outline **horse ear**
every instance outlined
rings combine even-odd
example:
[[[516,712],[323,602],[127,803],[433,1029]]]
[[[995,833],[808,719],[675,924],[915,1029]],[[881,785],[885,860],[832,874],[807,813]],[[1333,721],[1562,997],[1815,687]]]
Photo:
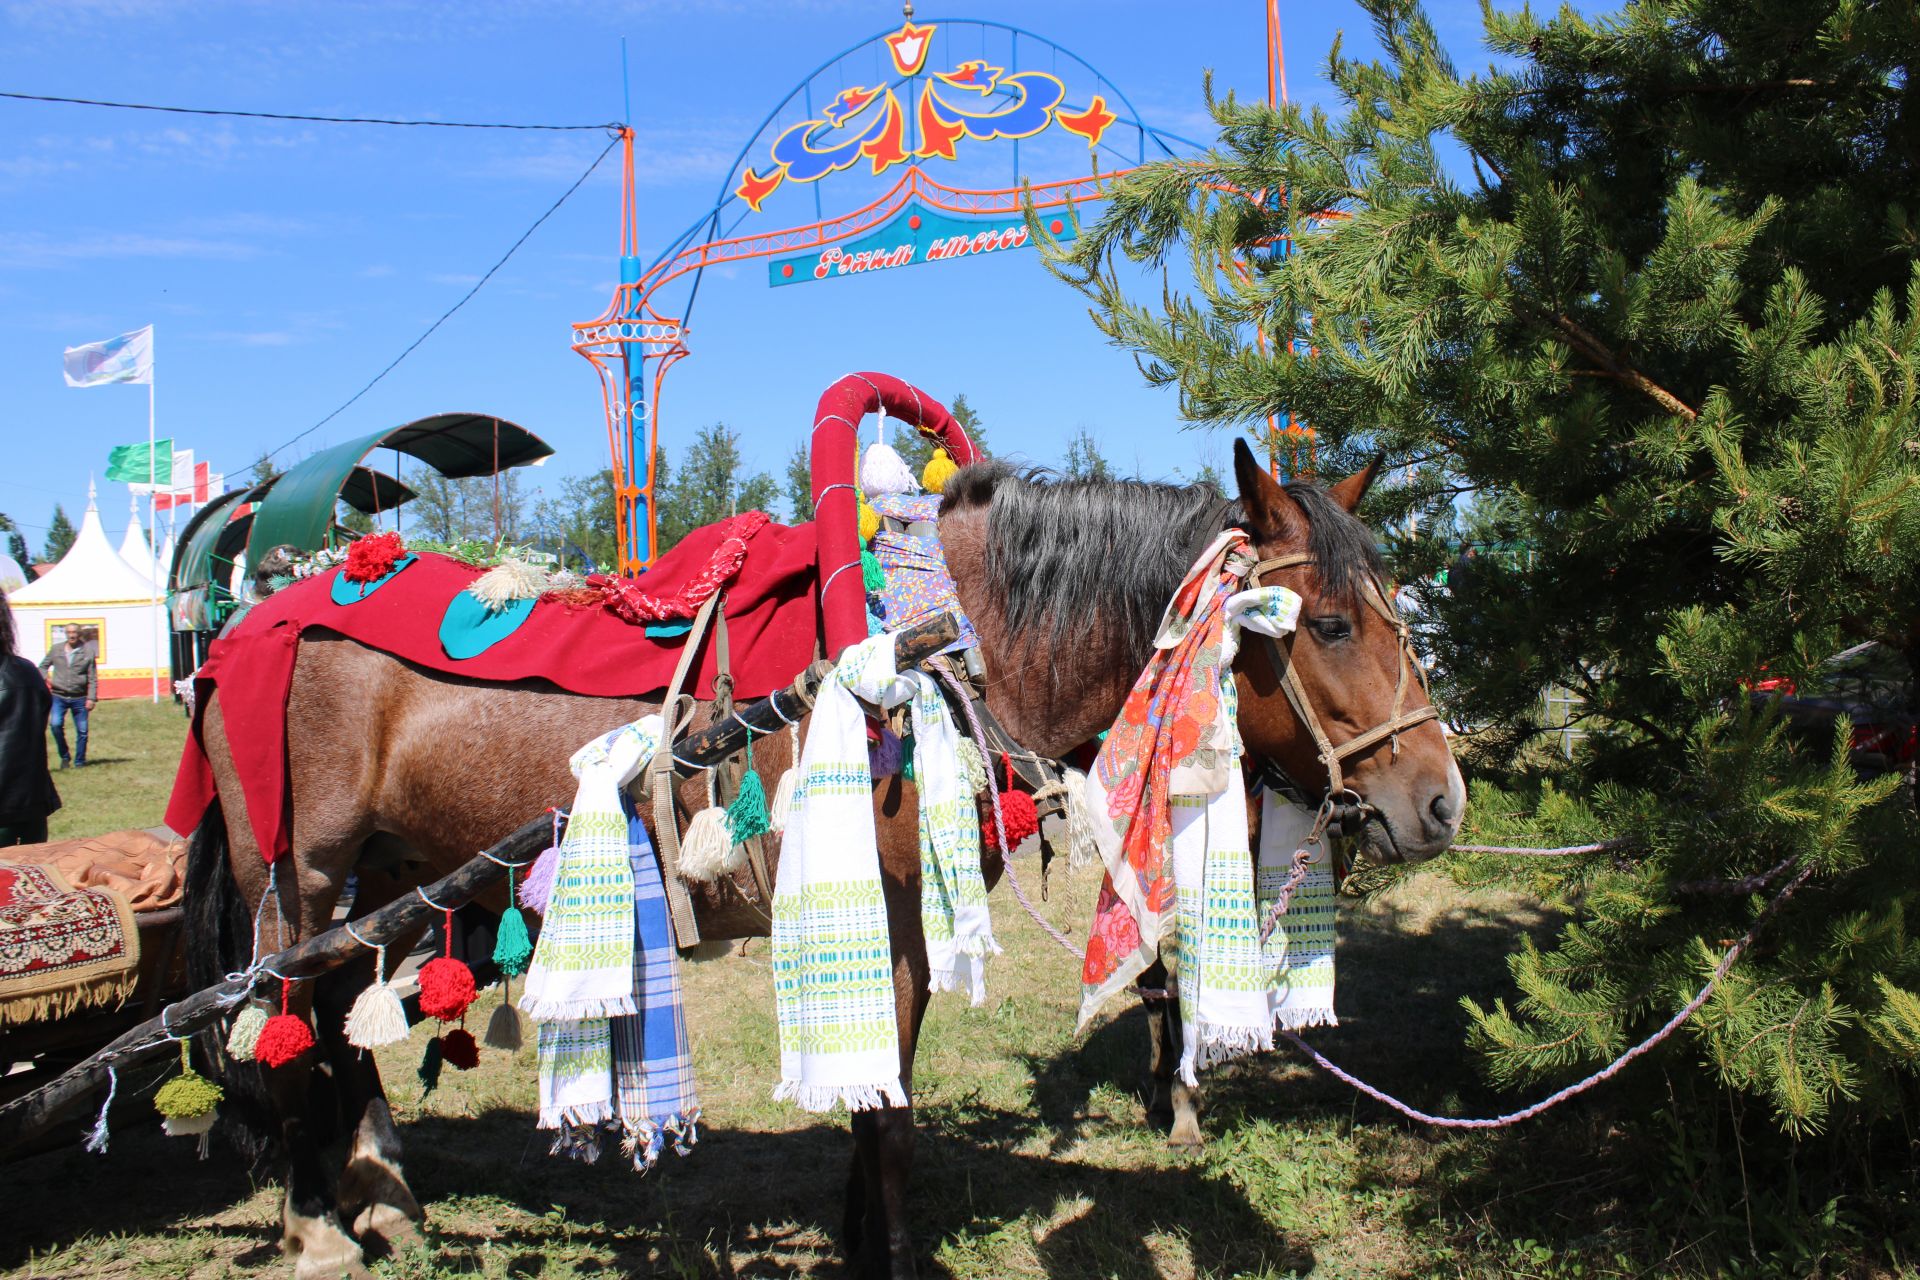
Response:
[[[1335,502],[1350,514],[1354,513],[1376,478],[1385,456],[1379,455],[1363,469],[1329,487],[1328,492]]]
[[[1234,468],[1240,503],[1252,532],[1261,542],[1290,543],[1305,541],[1306,521],[1297,504],[1257,461],[1252,451],[1242,438],[1234,441]]]

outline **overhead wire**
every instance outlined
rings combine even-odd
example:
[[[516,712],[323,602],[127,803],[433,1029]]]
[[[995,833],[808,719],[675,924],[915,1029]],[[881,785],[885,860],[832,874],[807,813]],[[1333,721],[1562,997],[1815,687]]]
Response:
[[[621,128],[619,123],[563,124],[452,121],[329,115],[204,108],[128,102],[6,91],[0,91],[0,99],[177,114],[318,123],[522,131],[583,131]]]
[[[508,249],[464,295],[366,384],[352,396],[314,424],[267,453],[270,458],[321,428],[356,402],[389,374],[442,325],[472,299],[544,222],[548,220],[587,180],[622,139],[617,134],[568,189],[520,235]]]

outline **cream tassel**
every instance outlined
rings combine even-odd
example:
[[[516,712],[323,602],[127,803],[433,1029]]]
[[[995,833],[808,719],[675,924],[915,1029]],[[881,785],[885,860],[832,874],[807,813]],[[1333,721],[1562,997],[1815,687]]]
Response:
[[[736,846],[725,810],[717,805],[713,772],[708,773],[708,806],[693,817],[682,837],[678,868],[683,879],[701,882],[717,880],[744,865],[746,854],[743,846]]]
[[[384,946],[376,946],[375,979],[356,999],[346,1019],[345,1030],[349,1043],[365,1051],[407,1039],[410,1031],[402,1002],[394,989],[386,980]]]
[[[467,592],[487,607],[490,612],[499,613],[512,602],[538,598],[549,586],[549,574],[542,568],[517,560],[504,560],[468,584]]]
[[[230,1058],[237,1062],[253,1062],[254,1050],[268,1017],[266,1010],[256,1001],[250,999],[233,1021],[225,1047]]]
[[[791,763],[779,778],[770,808],[770,829],[776,833],[784,832],[788,812],[791,807],[797,783],[801,746],[797,724],[789,724],[789,733],[791,752]]]

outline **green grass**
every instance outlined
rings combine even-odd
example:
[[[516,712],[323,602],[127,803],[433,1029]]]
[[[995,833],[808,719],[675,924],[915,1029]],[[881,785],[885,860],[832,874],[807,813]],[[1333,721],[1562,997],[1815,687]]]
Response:
[[[48,758],[63,805],[49,818],[49,838],[55,840],[94,835],[109,831],[161,825],[188,723],[179,707],[168,697],[156,705],[146,699],[118,699],[99,702],[90,716],[89,763],[85,769],[58,770],[57,756],[49,736]],[[67,728],[69,746],[75,741],[70,721]]]
[[[970,1280],[1231,1277],[1582,1277],[1818,1275],[1907,1276],[1912,1239],[1888,1244],[1849,1202],[1800,1245],[1770,1244],[1741,1200],[1744,1174],[1660,1133],[1671,1085],[1658,1062],[1642,1063],[1601,1093],[1523,1128],[1477,1135],[1414,1129],[1282,1052],[1207,1077],[1206,1150],[1176,1154],[1143,1125],[1144,1022],[1125,1006],[1077,1037],[1078,969],[1001,892],[994,899],[996,929],[1007,951],[990,966],[990,1002],[976,1011],[954,995],[937,997],[923,1039],[916,1090],[922,1129],[909,1201],[924,1273]],[[641,1179],[612,1158],[593,1168],[552,1159],[533,1124],[534,1056],[486,1050],[475,1072],[448,1071],[426,1097],[414,1073],[427,1031],[378,1055],[406,1145],[405,1169],[427,1212],[430,1252],[376,1264],[391,1278],[841,1275],[834,1247],[849,1147],[844,1117],[814,1118],[770,1099],[777,1058],[765,942],[684,970],[707,1131],[694,1152]],[[281,1276],[277,1187],[253,1185],[224,1149],[199,1163],[192,1144],[137,1125],[136,1107],[125,1109],[104,1160],[71,1147],[5,1168],[0,1268],[15,1277]],[[1316,1045],[1363,1076],[1428,1110],[1484,1116],[1523,1101],[1485,1089],[1465,1045],[1461,996],[1512,995],[1503,958],[1548,921],[1525,896],[1485,887],[1468,891],[1431,869],[1341,912],[1339,1028],[1312,1033]],[[180,731],[130,703],[108,722],[108,758],[146,740],[154,757],[119,765],[122,787],[80,791],[67,816],[98,830],[158,814]],[[1094,880],[1055,874],[1045,912],[1074,933],[1084,927]],[[487,993],[468,1021],[481,1028],[498,995]]]

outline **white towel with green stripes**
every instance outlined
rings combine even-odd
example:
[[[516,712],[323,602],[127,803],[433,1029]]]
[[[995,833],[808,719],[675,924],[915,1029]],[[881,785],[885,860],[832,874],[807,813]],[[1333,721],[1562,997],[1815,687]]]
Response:
[[[855,692],[880,705],[896,705],[913,693],[913,682],[897,678],[892,635],[882,633],[847,649],[818,693],[806,735],[779,861],[774,901],[771,953],[780,1044],[781,1079],[773,1095],[818,1113],[843,1103],[850,1111],[908,1104],[900,1079],[900,1048],[887,917],[881,884],[864,716]]]

